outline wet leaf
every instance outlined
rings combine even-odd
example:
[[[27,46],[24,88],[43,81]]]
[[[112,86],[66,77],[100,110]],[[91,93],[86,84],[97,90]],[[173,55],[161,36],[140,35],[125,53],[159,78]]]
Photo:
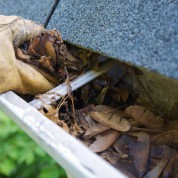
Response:
[[[136,105],[134,106],[130,106],[125,109],[127,110],[125,110],[128,115],[129,116],[133,118],[140,123],[148,128],[153,129],[158,129],[162,127],[164,123],[164,121],[161,117],[157,116],[156,116],[151,112],[145,108],[141,106]]]
[[[150,137],[147,133],[141,132],[140,132],[138,136],[138,138],[137,143],[133,146],[132,151],[132,152],[134,159],[134,163],[135,167],[138,172],[138,176],[141,177],[146,173],[147,167],[148,158],[150,149]]]
[[[110,129],[110,130],[104,132],[98,135],[97,134],[96,141],[95,141],[89,146],[89,150],[90,149],[94,152],[100,152],[104,151],[110,147],[115,141],[119,135],[119,132],[115,131]]]
[[[170,145],[174,144],[178,144],[178,130],[173,130],[171,131],[166,131],[168,132],[161,133],[157,135],[152,137],[151,140],[152,143],[160,145],[166,145],[166,144]]]
[[[111,113],[99,112],[91,111],[93,112],[89,112],[89,114],[93,120],[94,120],[103,124],[104,125],[109,127],[118,131],[128,131],[130,129],[130,125],[128,121],[124,118],[121,117],[117,114]]]
[[[161,173],[163,170],[168,161],[168,159],[164,158],[158,163],[158,165],[156,167],[146,174],[143,178],[158,178]]]

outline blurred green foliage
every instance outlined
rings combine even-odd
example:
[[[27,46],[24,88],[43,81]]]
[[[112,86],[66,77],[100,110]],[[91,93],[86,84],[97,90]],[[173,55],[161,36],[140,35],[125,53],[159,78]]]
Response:
[[[66,175],[64,170],[50,157],[30,138],[4,113],[0,110],[0,178],[56,178],[66,178]]]

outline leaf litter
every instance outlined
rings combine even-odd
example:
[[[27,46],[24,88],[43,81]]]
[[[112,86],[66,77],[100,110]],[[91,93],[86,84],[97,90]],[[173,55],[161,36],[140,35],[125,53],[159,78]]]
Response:
[[[108,73],[101,76],[72,93],[70,85],[70,80],[83,73],[90,68],[98,69],[98,60],[99,55],[95,53],[69,45],[65,44],[59,32],[55,30],[47,30],[28,42],[16,49],[16,57],[21,60],[31,65],[47,77],[47,79],[54,83],[58,83],[65,82],[68,87],[68,92],[66,96],[62,96],[62,99],[49,105],[44,104],[39,111],[54,122],[61,127],[67,132],[86,144],[91,150],[99,155],[129,177],[157,178],[161,177],[165,178],[170,177],[178,177],[178,129],[177,104],[176,102],[170,114],[171,121],[167,118],[155,114],[147,108],[156,107],[140,105],[136,102],[140,100],[136,93],[129,85],[130,81],[127,82],[126,76],[131,76],[131,79],[135,77],[141,87],[144,87],[138,76],[143,74],[131,66],[123,64],[118,64],[123,72],[118,79],[113,79]],[[149,100],[151,101],[149,93],[147,93]],[[40,100],[40,95],[36,97]]]

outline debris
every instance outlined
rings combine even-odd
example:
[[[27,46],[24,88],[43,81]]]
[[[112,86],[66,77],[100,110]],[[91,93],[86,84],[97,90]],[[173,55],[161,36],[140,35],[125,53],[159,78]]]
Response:
[[[22,47],[17,50],[17,54],[21,60],[31,63],[38,68],[39,66],[56,76],[61,81],[65,81],[67,88],[67,96],[61,96],[61,100],[55,102],[51,105],[44,105],[40,112],[46,116],[61,127],[67,132],[76,137],[82,142],[89,147],[90,150],[96,153],[121,171],[129,177],[138,178],[136,177],[153,178],[157,178],[162,176],[164,178],[178,175],[177,169],[178,163],[177,159],[178,145],[178,122],[176,119],[176,110],[177,104],[172,110],[171,121],[156,115],[147,109],[156,106],[143,107],[137,103],[138,98],[134,98],[134,95],[126,85],[121,85],[122,78],[118,78],[118,82],[113,82],[111,78],[106,74],[101,76],[72,93],[70,85],[70,79],[81,72],[83,72],[90,67],[97,68],[98,62],[95,62],[98,55],[83,49],[71,48],[68,50],[59,33],[55,31],[48,31],[35,38],[28,44],[26,49]],[[133,72],[128,72],[131,76]],[[128,74],[125,73],[122,77]],[[42,45],[43,49],[39,46]]]
[[[110,147],[115,141],[119,135],[119,132],[115,131],[111,129],[109,130],[104,132],[100,134],[95,137],[96,139],[97,140],[93,142],[89,147],[89,149],[90,149],[94,152],[100,152],[104,151]]]
[[[128,115],[129,116],[135,119],[136,121],[145,126],[148,128],[153,129],[158,129],[162,127],[163,127],[164,123],[164,121],[161,117],[157,116],[156,116],[151,112],[144,107],[136,105],[134,106],[130,106],[125,109],[127,110],[125,110]]]

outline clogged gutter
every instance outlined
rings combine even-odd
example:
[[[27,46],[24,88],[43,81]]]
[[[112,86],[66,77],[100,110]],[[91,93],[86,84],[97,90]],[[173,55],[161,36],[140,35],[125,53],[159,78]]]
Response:
[[[133,68],[122,64],[117,65],[123,69],[123,74],[118,79],[113,79],[109,73],[101,76],[72,93],[70,87],[70,80],[83,73],[89,68],[97,68],[98,63],[97,61],[98,55],[89,51],[73,47],[67,48],[58,31],[49,30],[18,48],[16,55],[19,59],[32,65],[47,76],[49,80],[57,83],[66,82],[68,86],[68,94],[50,105],[44,104],[42,109],[38,110],[43,114],[53,121],[67,132],[80,140],[89,147],[89,149],[95,152],[107,161],[130,177],[142,177],[146,178],[159,177],[174,177],[178,176],[178,155],[178,119],[171,120],[158,112],[154,109],[155,114],[148,109],[153,107],[145,103],[140,103],[140,97],[130,84],[138,79],[141,73]],[[174,115],[177,114],[173,108]],[[37,96],[38,100],[41,97]],[[131,79],[136,78],[136,80]]]

